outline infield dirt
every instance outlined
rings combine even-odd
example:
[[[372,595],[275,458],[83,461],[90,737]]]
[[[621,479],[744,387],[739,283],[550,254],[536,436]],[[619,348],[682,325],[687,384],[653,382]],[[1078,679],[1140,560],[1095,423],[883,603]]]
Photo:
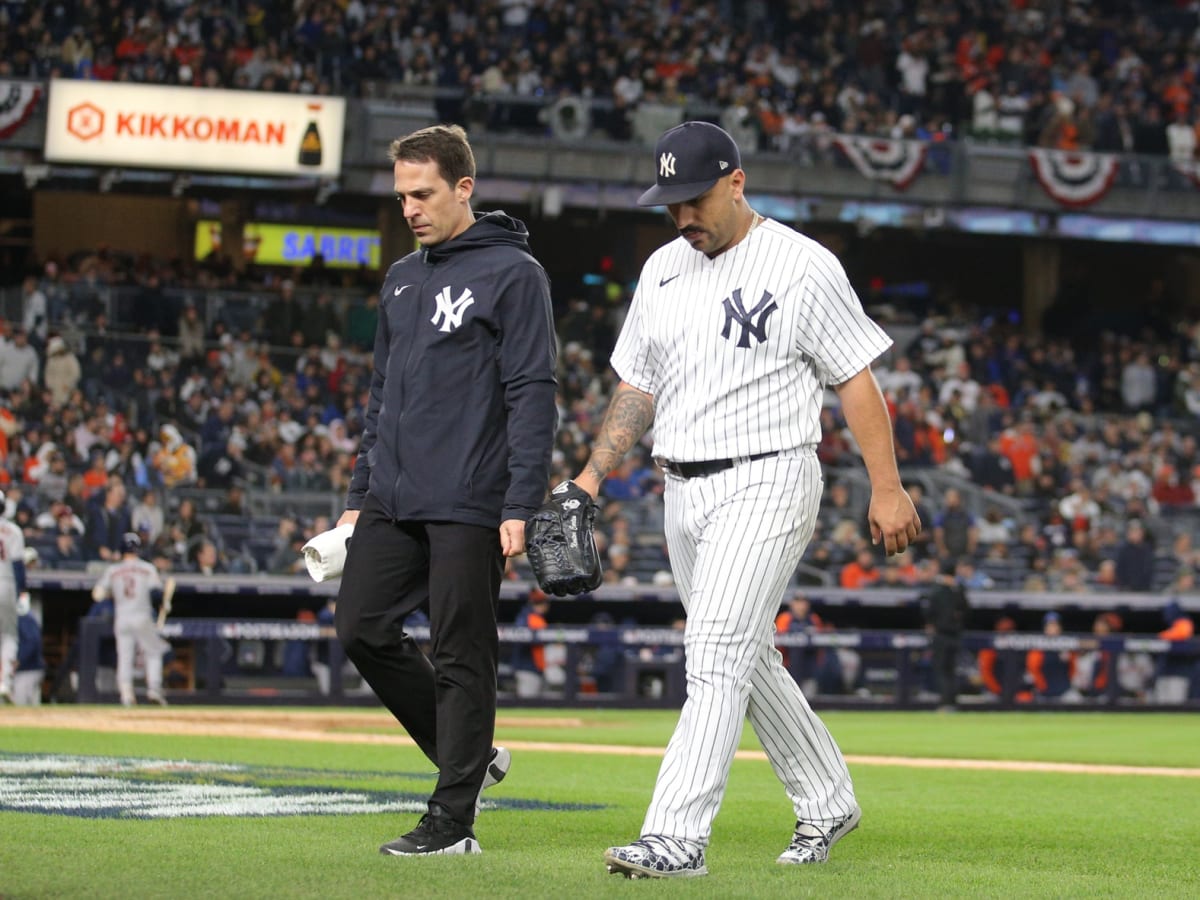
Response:
[[[151,708],[41,706],[37,707],[0,707],[0,727],[15,727],[145,734],[211,736],[354,744],[415,746],[403,733],[385,733],[397,728],[390,717],[380,712],[340,710],[320,711],[269,710],[256,707],[190,709],[185,707]],[[1138,766],[1034,761],[931,758],[847,754],[848,764],[918,768],[950,768],[984,770],[1200,778],[1200,768]],[[635,756],[661,756],[663,748],[571,742],[570,729],[585,727],[585,721],[576,717],[525,717],[500,714],[497,728],[562,728],[564,740],[555,742],[504,740],[511,749]],[[764,752],[741,750],[736,755],[738,759],[766,760]]]

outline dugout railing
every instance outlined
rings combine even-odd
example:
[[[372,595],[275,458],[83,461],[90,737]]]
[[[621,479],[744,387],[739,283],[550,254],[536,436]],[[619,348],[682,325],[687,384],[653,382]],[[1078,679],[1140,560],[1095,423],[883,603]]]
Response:
[[[1170,642],[1153,637],[1072,635],[1000,634],[970,632],[962,638],[962,660],[977,659],[981,651],[994,651],[1001,684],[997,695],[960,677],[959,705],[971,708],[1015,708],[1032,704],[1059,708],[1200,709],[1200,640]],[[367,693],[347,690],[345,658],[331,626],[291,620],[240,620],[195,618],[167,621],[161,633],[177,648],[185,647],[195,669],[193,690],[172,690],[172,699],[208,703],[346,703]],[[502,691],[504,701],[545,705],[607,704],[637,706],[678,706],[684,700],[683,631],[670,627],[609,626],[551,627],[538,631],[512,626],[499,627],[502,660],[519,647],[537,645],[560,647],[562,679],[533,698]],[[835,633],[781,633],[775,639],[798,683],[817,679],[820,655],[854,653],[863,671],[881,673],[852,690],[814,692],[824,705],[866,708],[919,708],[933,705],[932,686],[925,683],[930,638],[917,631],[859,631]],[[1036,650],[1049,654],[1095,654],[1103,670],[1098,689],[1058,698],[1041,696],[1026,676],[1026,654]],[[326,691],[319,691],[311,678],[295,677],[290,689],[280,685],[290,679],[239,675],[228,665],[249,656],[261,659],[263,644],[292,642],[319,647],[330,676]],[[116,694],[100,690],[98,679],[103,642],[112,638],[111,618],[85,618],[80,624],[77,700],[82,703],[113,701]],[[1185,679],[1184,695],[1170,705],[1155,697],[1155,680],[1166,676]],[[1131,687],[1121,659],[1134,657],[1150,662],[1142,687]],[[597,660],[604,656],[617,662],[606,689],[599,689]],[[428,641],[428,627],[415,626],[407,630],[417,641]],[[256,653],[242,654],[239,644],[254,644]]]

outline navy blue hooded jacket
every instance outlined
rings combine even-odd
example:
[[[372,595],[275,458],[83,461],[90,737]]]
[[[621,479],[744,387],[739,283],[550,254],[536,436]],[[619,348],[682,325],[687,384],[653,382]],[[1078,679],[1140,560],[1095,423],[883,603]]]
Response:
[[[505,519],[526,519],[545,499],[556,419],[556,349],[548,277],[528,249],[528,233],[523,223],[499,211],[478,216],[472,226],[454,238],[403,257],[390,267],[382,287],[369,401],[358,455],[347,499],[347,509],[361,509],[368,491],[394,520],[441,521],[496,527]]]

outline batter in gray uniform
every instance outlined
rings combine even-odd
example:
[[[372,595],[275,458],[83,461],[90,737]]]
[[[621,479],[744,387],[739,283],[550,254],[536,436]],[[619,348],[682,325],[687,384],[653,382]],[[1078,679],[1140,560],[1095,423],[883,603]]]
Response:
[[[132,532],[122,535],[122,558],[107,567],[93,588],[93,599],[99,601],[112,595],[114,608],[114,630],[117,652],[117,680],[121,702],[125,706],[135,705],[134,680],[134,664],[137,650],[143,654],[148,701],[163,706],[167,704],[162,692],[163,655],[171,646],[158,634],[152,602],[162,595],[163,583],[155,566],[139,557],[141,541],[137,534]]]
[[[833,844],[857,826],[861,813],[842,753],[783,665],[774,643],[773,619],[815,527],[823,481],[815,451],[823,389],[832,385],[864,460],[873,490],[868,515],[874,542],[891,554],[903,551],[921,530],[919,518],[898,477],[889,415],[869,365],[891,341],[866,315],[837,258],[816,242],[754,212],[743,195],[746,181],[737,146],[725,131],[703,122],[687,122],[661,135],[656,148],[657,183],[641,197],[642,206],[665,205],[680,234],[647,260],[611,362],[620,379],[578,485],[593,495],[633,444],[654,425],[654,452],[666,474],[665,529],[673,573],[686,613],[687,700],[665,754],[639,839],[605,852],[608,871],[632,877],[687,877],[707,874],[704,855],[747,713],[798,819],[790,843],[777,861],[788,864],[824,863]]]

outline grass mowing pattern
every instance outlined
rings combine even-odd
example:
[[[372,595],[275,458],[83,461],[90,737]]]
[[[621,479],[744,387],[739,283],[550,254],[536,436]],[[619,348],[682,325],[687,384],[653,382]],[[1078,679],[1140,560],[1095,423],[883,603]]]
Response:
[[[470,858],[400,859],[377,855],[377,845],[410,829],[416,818],[386,814],[331,817],[102,821],[13,813],[0,813],[0,896],[13,897],[290,897],[581,898],[638,895],[706,897],[1194,897],[1200,894],[1200,779],[912,769],[886,766],[851,766],[865,815],[860,829],[838,845],[827,865],[795,868],[774,865],[790,834],[793,816],[767,762],[737,760],[708,853],[709,878],[679,883],[630,883],[604,872],[602,850],[636,837],[657,770],[658,758],[528,750],[515,752],[513,770],[494,796],[604,805],[587,813],[487,809],[476,826],[485,854]],[[1200,767],[1200,716],[1023,713],[1010,715],[853,712],[824,716],[847,754],[950,756]],[[423,777],[380,778],[378,772],[425,773],[429,766],[413,748],[7,729],[0,733],[0,751],[76,753],[222,761],[317,770],[304,778],[342,787],[428,791]],[[668,712],[603,710],[569,714],[586,722],[580,727],[505,727],[503,710],[498,740],[665,746],[676,715]],[[522,719],[563,719],[562,711],[521,711]],[[743,748],[758,746],[747,728]]]

